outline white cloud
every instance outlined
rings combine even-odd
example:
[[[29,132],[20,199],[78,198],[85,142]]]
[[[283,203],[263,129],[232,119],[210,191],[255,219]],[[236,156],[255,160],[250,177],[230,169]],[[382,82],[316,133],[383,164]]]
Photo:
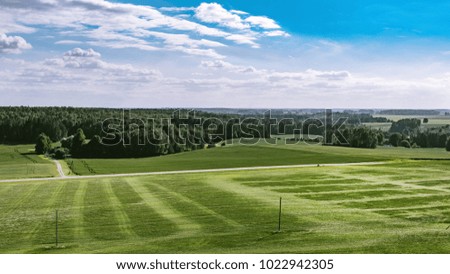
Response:
[[[222,70],[226,70],[230,72],[237,73],[254,73],[258,72],[255,68],[251,66],[246,66],[248,67],[242,66],[234,65],[228,62],[221,60],[210,60],[208,61],[202,61],[201,63],[201,67],[208,69]]]
[[[124,92],[143,85],[151,85],[160,82],[163,77],[161,72],[157,70],[145,67],[139,67],[129,64],[120,64],[103,61],[99,54],[91,54],[89,50],[81,50],[86,54],[77,54],[79,49],[74,49],[69,52],[75,52],[76,54],[64,55],[39,62],[30,62],[22,60],[4,59],[0,59],[0,72],[3,77],[0,81],[0,85],[15,87],[22,91],[42,87],[46,90],[64,94],[64,91],[71,90],[78,92],[84,91],[89,93],[93,96],[96,94],[107,94],[113,91],[117,92],[119,91]]]
[[[166,12],[180,12],[191,11],[195,11],[196,8],[194,7],[162,7],[158,9]]]
[[[254,41],[258,40],[257,39],[256,37],[251,35],[237,34],[233,34],[228,36],[225,39],[233,41],[238,44],[245,44],[249,45],[253,48],[260,48],[260,45]]]
[[[245,19],[245,22],[247,22],[254,26],[256,26],[265,29],[279,29],[281,28],[274,20],[264,16],[250,16]]]
[[[83,42],[82,41],[70,40],[61,40],[56,42],[55,43],[55,44],[60,45],[78,44],[83,44]]]
[[[0,53],[21,53],[23,49],[24,50],[27,49],[31,49],[32,47],[25,39],[19,36],[9,36],[3,33],[0,33]]]
[[[97,52],[92,49],[84,50],[80,48],[75,48],[69,51],[64,54],[65,57],[101,57],[101,54]]]
[[[279,30],[274,30],[276,31],[269,31],[263,32],[263,35],[270,37],[289,37],[291,36],[287,33],[283,31]]]
[[[223,8],[220,4],[216,3],[201,3],[195,11],[195,16],[203,22],[210,23],[216,23],[222,26],[234,29],[244,30],[250,28],[250,26],[244,22],[240,16],[232,13]]]
[[[243,11],[237,10],[230,10],[231,13],[242,15],[248,15],[248,13]]]
[[[246,12],[226,10],[218,3],[202,3],[197,8],[187,7],[173,7],[157,9],[153,7],[96,0],[65,0],[61,1],[47,0],[31,0],[25,6],[22,2],[10,1],[0,1],[0,27],[9,30],[28,33],[43,29],[52,31],[56,39],[61,39],[54,44],[60,45],[84,43],[92,45],[119,49],[126,48],[134,48],[147,51],[179,49],[179,52],[186,54],[192,53],[196,55],[204,53],[208,56],[222,56],[215,48],[233,45],[246,45],[256,48],[260,47],[258,40],[265,36],[287,36],[280,32],[266,34],[251,29],[252,26],[267,27],[273,26],[273,20],[263,17],[251,20],[254,24],[244,21],[240,16],[247,16]]]

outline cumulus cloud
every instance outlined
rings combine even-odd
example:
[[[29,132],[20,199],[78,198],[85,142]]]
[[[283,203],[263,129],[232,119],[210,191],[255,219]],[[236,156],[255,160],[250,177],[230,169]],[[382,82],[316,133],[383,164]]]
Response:
[[[276,31],[267,31],[263,32],[264,37],[265,36],[272,37],[289,37],[291,36],[287,33],[283,31],[279,30],[274,30]]]
[[[224,70],[235,73],[255,73],[259,71],[252,66],[244,66],[234,65],[230,63],[223,60],[209,60],[207,61],[203,61],[201,62],[201,66],[202,68],[218,70]]]
[[[281,28],[274,20],[264,16],[250,16],[245,19],[245,22],[247,22],[254,26],[256,26],[265,29],[279,29]]]
[[[69,57],[101,57],[101,54],[97,52],[92,49],[84,50],[80,48],[75,48],[71,50],[66,52],[64,55],[64,56]]]
[[[250,26],[244,22],[240,16],[236,14],[234,14],[223,8],[220,4],[216,3],[203,3],[195,9],[195,14],[196,18],[203,22],[210,23],[216,23],[222,26],[230,28],[238,29],[242,30],[243,29],[248,29]]]
[[[140,67],[129,64],[113,63],[102,60],[99,54],[92,53],[87,49],[82,49],[83,54],[71,54],[70,56],[62,54],[58,57],[46,59],[42,61],[32,62],[21,60],[0,58],[0,72],[2,75],[0,82],[0,86],[10,86],[20,91],[38,88],[38,92],[42,95],[43,86],[48,91],[64,93],[64,91],[71,90],[79,92],[84,91],[91,95],[100,94],[107,94],[113,91],[128,91],[143,85],[152,85],[160,82],[163,77],[162,73],[158,70],[147,67]],[[76,52],[81,53],[78,49],[74,49],[69,52]]]
[[[198,55],[204,52],[207,57],[223,57],[216,48],[234,45],[246,45],[256,48],[260,47],[258,40],[263,37],[288,36],[281,32],[265,33],[261,30],[280,28],[271,18],[259,16],[251,16],[245,12],[233,10],[229,11],[216,3],[203,3],[196,7],[180,7],[156,8],[149,6],[112,2],[101,0],[31,0],[25,5],[21,1],[0,1],[0,28],[9,31],[29,33],[41,29],[54,31],[57,39],[65,37],[54,44],[74,44],[80,41],[91,45],[114,48],[135,48],[146,51],[165,50],[177,50],[181,53]],[[72,41],[71,37],[77,38]]]
[[[23,49],[24,50],[27,49],[31,49],[32,47],[25,39],[19,36],[9,36],[3,33],[0,33],[0,53],[21,53]]]
[[[107,74],[122,78],[128,76],[134,79],[141,77],[145,80],[152,78],[158,78],[162,75],[159,71],[145,68],[136,68],[132,65],[128,64],[117,64],[106,62],[101,59],[101,54],[91,49],[75,48],[64,53],[62,57],[47,59],[42,64],[48,68],[56,67],[68,69],[82,69],[84,70],[79,70],[81,74],[92,74],[88,71],[95,70],[100,75],[105,75]],[[116,81],[117,79],[110,79],[110,81]]]

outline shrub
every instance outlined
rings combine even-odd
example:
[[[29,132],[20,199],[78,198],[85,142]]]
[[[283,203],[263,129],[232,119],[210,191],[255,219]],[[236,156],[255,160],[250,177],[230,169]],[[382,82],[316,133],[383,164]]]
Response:
[[[67,150],[63,148],[59,148],[55,150],[54,155],[55,159],[65,159],[67,156]]]
[[[389,142],[392,146],[397,147],[401,141],[402,137],[403,136],[399,133],[394,133],[390,136],[389,141]]]
[[[407,148],[411,148],[411,145],[409,141],[407,140],[403,140],[400,142],[400,146]]]

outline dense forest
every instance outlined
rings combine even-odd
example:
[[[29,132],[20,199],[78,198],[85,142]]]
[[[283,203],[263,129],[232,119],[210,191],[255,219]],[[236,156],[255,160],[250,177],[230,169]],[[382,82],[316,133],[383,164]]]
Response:
[[[251,144],[252,140],[273,138],[280,134],[288,134],[294,136],[303,136],[298,139],[309,141],[308,136],[313,136],[310,141],[321,141],[325,144],[369,148],[373,148],[384,143],[385,134],[378,130],[373,130],[362,125],[362,123],[379,122],[388,122],[387,118],[373,117],[369,114],[356,114],[340,112],[332,113],[324,111],[320,112],[296,114],[278,111],[262,112],[258,115],[244,112],[240,114],[170,109],[135,109],[129,110],[101,108],[47,107],[0,107],[0,144],[36,143],[36,153],[50,153],[56,157],[64,158],[69,155],[73,157],[143,157],[169,154],[226,144],[231,140],[240,138]],[[343,123],[332,124],[342,119]],[[316,136],[323,136],[319,140]]]

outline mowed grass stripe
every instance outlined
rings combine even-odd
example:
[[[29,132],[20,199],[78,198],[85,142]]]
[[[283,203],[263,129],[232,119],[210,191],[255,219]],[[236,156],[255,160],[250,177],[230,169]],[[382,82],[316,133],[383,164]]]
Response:
[[[33,198],[34,193],[38,188],[40,184],[25,184],[21,185],[15,185],[10,191],[9,195],[1,198],[4,200],[5,207],[2,210],[2,215],[6,216],[10,214],[27,205],[26,202]]]
[[[126,213],[129,220],[129,226],[133,231],[134,234],[142,238],[156,237],[171,235],[177,231],[176,225],[147,204],[147,202],[137,193],[126,179],[122,179],[120,180],[113,180],[111,183],[112,188],[117,198],[122,205],[123,211]]]
[[[118,197],[115,194],[112,188],[111,184],[111,180],[108,180],[104,182],[104,183],[106,195],[108,196],[109,200],[109,204],[115,214],[115,217],[118,223],[118,225],[124,235],[128,238],[132,237],[136,237],[136,235],[132,229],[130,219],[129,219],[127,214],[123,208],[122,204]]]
[[[106,241],[117,240],[126,238],[122,231],[116,218],[116,214],[110,204],[110,198],[105,187],[105,183],[98,183],[94,181],[89,181],[87,189],[84,198],[83,219],[85,226],[85,231],[91,238],[102,241]]]
[[[73,213],[78,211],[76,204],[76,195],[80,186],[79,183],[67,181],[68,182],[60,183],[54,182],[46,184],[48,188],[48,195],[52,195],[49,197],[45,196],[41,198],[42,203],[46,204],[47,210],[43,212],[43,215],[41,219],[36,225],[34,230],[33,241],[34,243],[39,244],[53,245],[55,241],[55,228],[56,210],[58,210],[59,243],[62,244],[74,243],[76,238],[75,233],[77,227],[78,227],[80,215]]]
[[[16,242],[19,245],[24,247],[29,247],[33,244],[39,245],[44,243],[46,244],[54,240],[55,211],[54,210],[58,195],[68,195],[63,189],[67,183],[40,183],[35,185],[35,189],[33,190],[32,194],[28,193],[21,199],[22,203],[16,211],[17,216],[8,218],[4,223],[9,223],[9,228],[12,228],[13,230],[6,228],[1,231],[4,233],[16,233],[21,235],[20,241]]]
[[[219,188],[207,183],[200,179],[193,184],[192,181],[183,179],[180,175],[175,180],[168,182],[164,182],[164,186],[172,191],[177,192],[203,206],[208,208],[212,211],[217,213],[234,222],[239,224],[246,229],[259,229],[266,232],[276,230],[276,223],[277,209],[276,204],[271,205],[262,203],[245,195],[241,195],[228,191]]]
[[[402,190],[402,188],[394,185],[388,184],[373,183],[371,184],[364,184],[352,186],[350,185],[344,185],[321,187],[323,186],[310,186],[288,187],[280,187],[268,188],[274,191],[281,193],[296,193],[308,195],[321,194],[327,194],[352,193],[373,191],[377,191]]]
[[[6,201],[12,203],[8,206],[7,204],[1,208],[0,216],[0,231],[1,235],[0,240],[0,246],[19,249],[30,243],[25,240],[25,236],[28,235],[30,229],[33,225],[38,214],[33,207],[33,205],[36,200],[33,195],[41,185],[37,184],[25,184],[23,185],[18,185],[14,186],[8,196],[4,197]]]
[[[147,188],[146,184],[149,179],[141,181],[134,178],[129,180],[129,184],[148,206],[158,213],[161,218],[156,219],[154,225],[155,223],[157,233],[169,235],[175,233],[177,237],[186,237],[194,235],[201,231],[201,225],[189,219],[180,212],[171,206],[166,201],[159,198]],[[161,224],[157,222],[161,220]]]
[[[386,208],[391,208],[408,207],[412,205],[430,205],[438,203],[443,203],[448,204],[450,201],[450,195],[432,195],[426,194],[424,195],[413,195],[402,197],[387,197],[383,199],[377,200],[354,201],[342,202],[340,204],[350,207],[354,207],[363,209]]]
[[[88,235],[85,230],[85,226],[84,217],[83,213],[85,205],[85,197],[88,186],[88,182],[84,181],[78,182],[73,182],[74,185],[79,185],[75,193],[72,207],[72,211],[74,236],[74,241],[80,243],[84,242],[88,240]]]
[[[237,229],[242,228],[242,225],[235,221],[224,216],[218,212],[211,209],[185,196],[183,191],[174,191],[159,184],[146,184],[147,188],[154,193],[160,198],[169,202],[171,206],[172,206],[185,215],[202,225],[202,228],[209,233],[213,232],[234,231]],[[202,196],[202,193],[198,194]]]
[[[41,184],[41,186],[36,194],[36,198],[40,201],[40,206],[42,206],[41,216],[35,221],[34,225],[26,239],[32,241],[37,244],[47,244],[54,241],[55,237],[55,223],[56,219],[55,215],[56,211],[58,205],[57,198],[62,192],[67,182],[62,182],[58,183],[52,183],[54,184],[47,183]],[[64,196],[69,193],[64,192]],[[52,235],[52,237],[48,236]]]

